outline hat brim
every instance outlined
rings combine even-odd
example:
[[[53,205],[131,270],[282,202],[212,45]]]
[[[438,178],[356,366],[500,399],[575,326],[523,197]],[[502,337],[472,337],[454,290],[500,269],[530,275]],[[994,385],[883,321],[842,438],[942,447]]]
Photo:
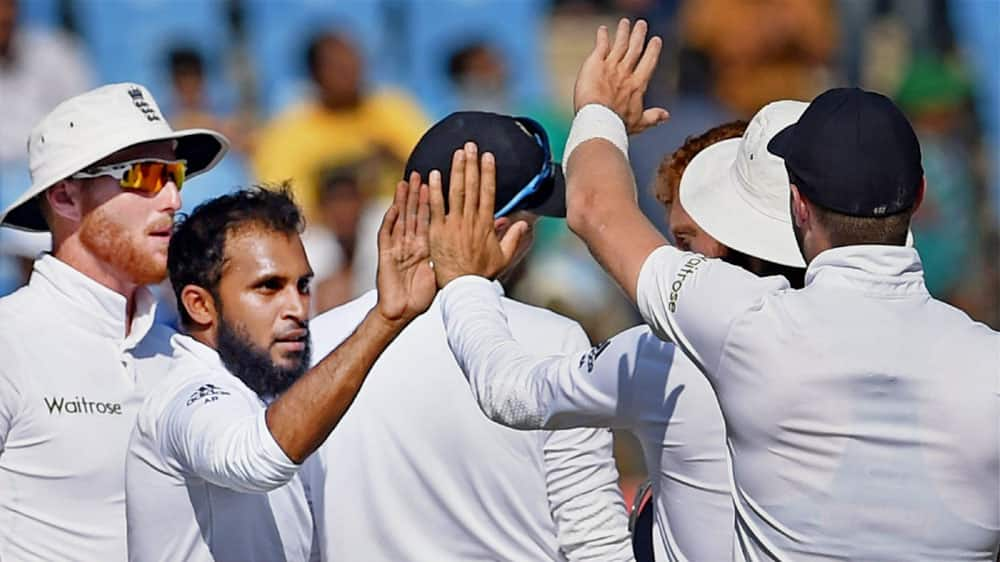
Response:
[[[694,158],[685,169],[680,182],[679,199],[688,215],[707,233],[723,245],[748,255],[786,266],[804,268],[806,264],[796,243],[790,217],[784,222],[762,212],[749,203],[742,195],[744,191],[733,170],[740,144],[740,138],[723,140],[707,147]]]
[[[522,208],[538,215],[559,218],[566,218],[566,184],[563,170],[560,164],[552,163],[553,169],[552,179],[545,184],[544,188],[530,199],[529,205]]]
[[[128,143],[121,146],[111,145],[105,151],[90,162],[62,177],[54,177],[38,178],[26,192],[19,198],[3,213],[0,225],[27,231],[46,232],[49,228],[44,219],[38,202],[37,196],[59,181],[95,162],[99,161],[116,152],[136,145],[166,140],[177,140],[177,146],[175,151],[177,158],[187,161],[187,178],[194,177],[213,168],[229,150],[230,144],[225,136],[217,132],[206,129],[184,129],[165,135],[155,136]]]
[[[768,142],[767,147],[768,152],[783,159],[785,159],[789,153],[792,142],[792,138],[793,132],[797,123],[792,123],[780,131]]]

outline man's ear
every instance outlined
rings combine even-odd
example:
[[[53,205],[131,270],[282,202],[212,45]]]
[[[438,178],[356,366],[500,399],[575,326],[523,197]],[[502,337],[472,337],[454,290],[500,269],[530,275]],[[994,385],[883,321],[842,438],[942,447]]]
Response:
[[[793,223],[799,228],[803,228],[808,224],[811,213],[807,199],[802,195],[794,184],[791,184],[791,210]]]
[[[508,228],[511,226],[512,222],[510,218],[506,216],[502,216],[494,220],[494,229],[497,235],[501,238]]]
[[[215,323],[217,316],[217,308],[215,300],[209,291],[202,287],[188,284],[181,291],[179,306],[183,306],[187,313],[194,323],[203,326],[210,326]]]
[[[60,218],[74,222],[80,222],[84,214],[83,203],[83,193],[81,184],[75,181],[61,180],[46,190],[43,195],[48,208],[54,218]]]
[[[924,199],[926,193],[926,189],[927,185],[926,176],[922,176],[921,185],[919,189],[918,193],[912,208],[912,212],[916,212],[921,205]]]

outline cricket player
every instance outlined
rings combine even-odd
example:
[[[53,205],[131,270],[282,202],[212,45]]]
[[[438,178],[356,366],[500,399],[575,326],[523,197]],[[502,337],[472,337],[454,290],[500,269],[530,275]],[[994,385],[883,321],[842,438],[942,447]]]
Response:
[[[139,84],[124,83],[104,86],[64,101],[43,118],[31,132],[27,145],[32,184],[0,217],[3,226],[52,233],[52,251],[36,259],[28,285],[0,301],[0,557],[4,560],[126,560],[124,467],[128,439],[147,386],[138,365],[165,355],[168,331],[154,325],[155,300],[146,286],[165,279],[168,243],[185,179],[209,170],[227,153],[228,141],[216,132],[198,129],[173,131],[147,89]]]
[[[613,427],[633,432],[642,446],[646,465],[653,476],[654,554],[656,560],[722,560],[733,556],[734,518],[726,456],[724,423],[711,386],[695,365],[671,343],[660,340],[646,326],[634,327],[588,350],[580,348],[569,354],[535,354],[513,338],[504,310],[487,280],[470,275],[482,274],[487,245],[469,244],[459,231],[438,220],[444,209],[432,205],[432,258],[442,291],[439,299],[449,342],[483,411],[494,421],[519,429],[559,429],[571,427]],[[682,172],[680,200],[692,203],[687,211],[709,236],[726,238],[733,248],[721,247],[720,253],[751,257],[771,268],[804,266],[792,237],[790,221],[770,218],[779,213],[788,182],[781,159],[766,153],[767,140],[801,115],[807,104],[786,100],[768,105],[753,118],[742,138],[728,139],[709,145],[697,153]],[[484,185],[493,181],[494,166],[484,163],[481,177]],[[738,208],[739,202],[748,200],[771,215]],[[440,186],[431,182],[432,202]],[[466,181],[466,193],[479,189]],[[740,232],[734,239],[724,236],[730,232]]]
[[[412,192],[402,183],[377,235],[380,255],[378,275],[379,298],[346,340],[310,369],[310,343],[308,325],[310,269],[299,236],[304,220],[285,189],[274,191],[254,188],[229,194],[200,205],[178,228],[170,245],[168,266],[181,313],[183,332],[172,337],[172,358],[139,411],[129,448],[126,473],[129,556],[130,560],[205,560],[238,561],[308,560],[313,548],[313,524],[298,468],[335,427],[354,399],[377,357],[411,320],[427,308],[436,291],[426,249],[427,192],[418,185]]]
[[[925,192],[918,139],[902,113],[885,96],[857,89],[832,89],[814,99],[802,117],[769,141],[768,151],[783,158],[790,178],[790,216],[799,248],[808,266],[803,290],[793,290],[780,277],[759,278],[731,265],[670,247],[636,208],[633,181],[624,150],[627,133],[666,120],[664,109],[643,109],[641,95],[662,45],[658,37],[645,42],[646,23],[622,21],[612,44],[605,28],[598,30],[597,44],[578,74],[574,102],[577,113],[568,144],[568,222],[602,265],[635,301],[648,324],[660,336],[671,339],[698,365],[715,390],[726,424],[737,522],[738,558],[752,560],[997,560],[1000,533],[1000,334],[928,294],[918,253],[906,244],[908,225]]]
[[[610,431],[589,430],[518,432],[493,423],[482,415],[448,347],[437,299],[426,314],[419,317],[386,349],[351,409],[303,471],[312,495],[323,560],[412,561],[513,560],[632,560],[625,507],[618,486]],[[480,112],[459,112],[444,118],[425,133],[405,166],[413,183],[421,177],[439,181],[442,173],[461,177],[466,164],[478,160],[471,151],[466,160],[451,161],[455,150],[471,140],[502,155],[509,166],[501,173],[496,206],[489,209],[488,237],[494,241],[503,236],[518,260],[531,248],[530,234],[510,242],[509,226],[534,224],[540,215],[564,214],[562,173],[552,161],[545,130],[533,120]],[[565,353],[590,346],[578,324],[556,314],[505,298],[499,282],[487,289],[507,314],[517,339],[535,353]],[[312,324],[317,352],[331,348],[349,335],[381,295],[377,290],[317,317]]]

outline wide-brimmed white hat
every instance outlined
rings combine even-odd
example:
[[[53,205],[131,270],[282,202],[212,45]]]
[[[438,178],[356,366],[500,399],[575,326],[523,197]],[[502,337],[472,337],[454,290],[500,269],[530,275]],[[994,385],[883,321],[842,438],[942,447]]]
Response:
[[[785,100],[768,104],[755,115],[741,138],[724,140],[709,146],[697,154],[684,170],[679,187],[680,202],[691,217],[704,231],[726,246],[748,255],[791,267],[805,267],[805,262],[795,240],[791,222],[789,178],[782,159],[768,152],[767,145],[772,137],[799,118],[808,106],[805,102]]]
[[[0,224],[29,231],[48,231],[36,197],[51,186],[120,150],[142,143],[165,140],[176,140],[176,158],[187,160],[187,177],[193,177],[212,168],[229,149],[229,141],[220,133],[205,129],[172,130],[149,91],[143,86],[133,83],[119,83],[100,87],[64,101],[43,118],[32,131],[28,140],[28,157],[32,184],[18,199],[0,214]]]

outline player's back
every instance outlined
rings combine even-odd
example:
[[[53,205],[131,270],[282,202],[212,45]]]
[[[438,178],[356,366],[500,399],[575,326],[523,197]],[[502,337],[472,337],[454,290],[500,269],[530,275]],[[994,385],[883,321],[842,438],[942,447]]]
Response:
[[[352,406],[324,444],[302,469],[313,500],[323,559],[408,560],[561,560],[560,530],[552,515],[559,493],[548,486],[545,454],[549,432],[512,430],[491,422],[482,414],[448,346],[437,302],[392,342],[374,366]],[[567,349],[585,348],[582,332],[574,323],[553,313],[504,299],[512,331],[537,353],[558,353]],[[355,301],[318,317],[311,323],[316,358],[321,357],[347,336],[375,303],[374,291]],[[589,429],[566,431],[584,448],[597,432]],[[592,513],[592,517],[615,519],[610,513]],[[590,468],[614,472],[612,466]],[[572,460],[561,469],[573,470]]]
[[[810,266],[806,289],[773,294],[732,324],[718,376],[729,377],[721,402],[729,424],[742,517],[758,529],[763,541],[747,541],[762,553],[774,548],[795,561],[834,557],[870,560],[995,560],[1000,539],[1000,335],[926,293],[919,261],[907,265],[906,250],[881,252],[881,264],[843,249]]]

